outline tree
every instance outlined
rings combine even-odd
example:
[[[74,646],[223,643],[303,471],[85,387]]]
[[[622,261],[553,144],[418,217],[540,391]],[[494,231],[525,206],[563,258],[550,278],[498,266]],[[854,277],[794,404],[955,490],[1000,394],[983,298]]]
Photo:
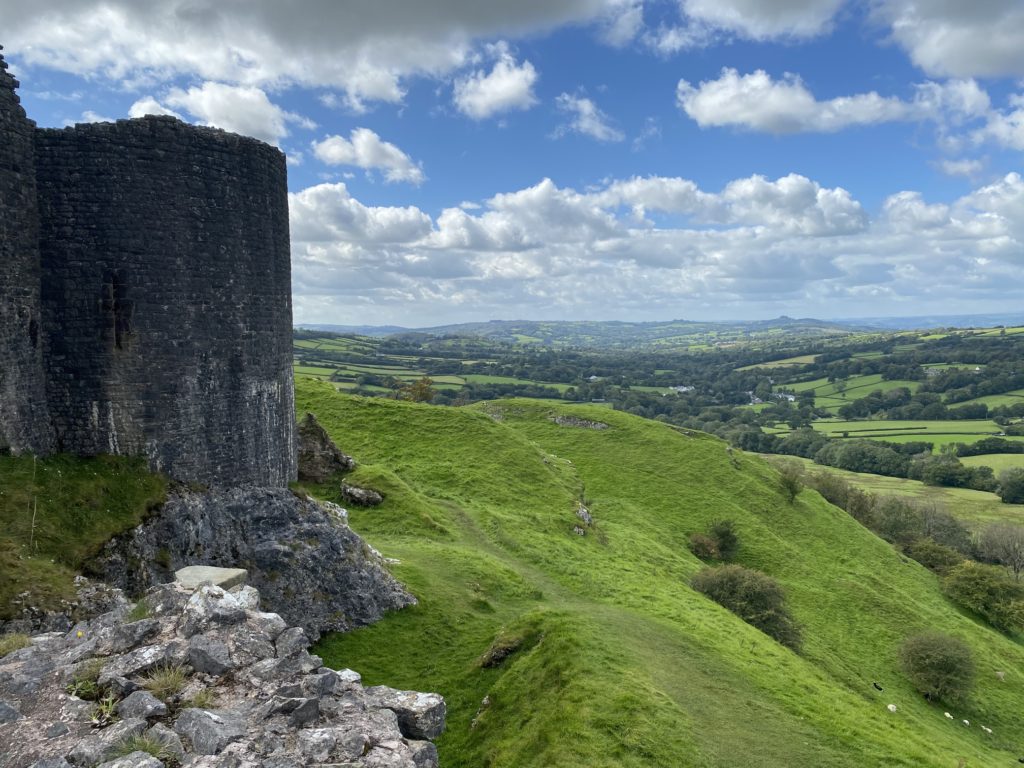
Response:
[[[1024,569],[1024,526],[1017,525],[1010,523],[995,523],[986,527],[981,533],[978,540],[978,545],[981,556],[987,560],[999,563],[1007,567],[1013,572],[1015,580],[1019,582],[1021,574]]]
[[[431,378],[424,376],[422,378],[403,387],[399,390],[399,398],[415,402],[431,402],[434,397],[435,393],[432,387],[433,382]]]
[[[747,623],[767,634],[780,643],[794,650],[799,650],[801,639],[801,628],[786,608],[784,593],[780,585],[773,579],[764,573],[737,565],[726,565],[713,568],[707,568],[695,574],[691,580],[692,587],[729,610]]]
[[[800,463],[794,460],[782,460],[772,462],[779,472],[781,485],[788,501],[792,504],[803,487],[803,476],[804,472],[803,467]]]
[[[980,615],[994,627],[1003,631],[1012,632],[1024,628],[1024,586],[1008,578],[1004,572],[997,568],[968,561],[949,569],[943,584],[944,592],[956,602]]]
[[[1024,504],[1024,469],[1020,468],[1012,468],[1003,471],[999,477],[999,485],[998,492],[1001,499],[1004,503]]]
[[[723,560],[730,560],[735,554],[739,546],[739,538],[733,521],[729,520],[714,521],[710,526],[709,533],[710,537],[716,542],[719,555]]]
[[[913,684],[926,698],[955,703],[967,697],[974,683],[974,663],[970,648],[960,639],[937,632],[925,632],[907,638],[901,647],[900,660],[904,672]]]

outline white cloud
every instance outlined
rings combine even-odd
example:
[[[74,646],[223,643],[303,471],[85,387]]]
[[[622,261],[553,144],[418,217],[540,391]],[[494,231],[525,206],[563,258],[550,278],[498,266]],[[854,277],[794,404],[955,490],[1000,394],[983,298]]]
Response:
[[[164,101],[169,106],[185,110],[204,124],[276,144],[289,134],[288,123],[296,123],[305,128],[316,127],[311,122],[302,117],[286,111],[271,102],[263,90],[249,86],[235,86],[213,82],[205,82],[200,86],[194,86],[186,90],[174,88],[167,92]],[[146,105],[161,105],[154,99],[148,97],[140,101]],[[141,102],[136,102],[132,109],[136,109]]]
[[[1024,94],[1010,98],[1010,108],[1005,111],[993,111],[989,114],[986,125],[974,132],[973,137],[976,143],[990,141],[1007,148],[1018,150],[1024,150]]]
[[[421,184],[426,178],[420,165],[416,163],[404,152],[394,144],[384,141],[372,130],[365,128],[356,128],[351,131],[349,140],[337,135],[330,136],[321,141],[313,143],[314,154],[321,161],[330,165],[347,165],[354,166],[367,170],[381,170],[387,180],[393,182],[404,181],[417,185]]]
[[[91,123],[102,122],[115,122],[115,118],[108,117],[91,110],[87,110],[83,113],[81,118],[83,122]]]
[[[857,125],[913,119],[916,113],[914,106],[892,97],[883,97],[874,92],[818,101],[797,75],[787,74],[780,80],[775,80],[762,69],[742,76],[735,69],[725,68],[718,79],[702,82],[696,87],[685,80],[680,80],[677,87],[677,101],[681,109],[702,127],[732,126],[778,134],[805,132],[831,132]]]
[[[1024,76],[1024,7],[1019,0],[985,0],[981,2],[962,2],[958,0],[884,0],[875,6],[875,13],[891,27],[893,39],[907,51],[914,63],[931,76],[970,77]]]
[[[497,60],[489,73],[479,69],[455,80],[452,100],[459,111],[477,121],[503,112],[528,109],[538,102],[532,90],[538,78],[536,70],[528,60],[518,65],[505,43],[500,43],[489,48]]]
[[[556,133],[562,135],[568,132],[574,132],[589,136],[600,141],[609,142],[618,142],[624,139],[623,132],[613,127],[610,123],[608,116],[589,98],[562,93],[556,99],[556,107],[562,112],[570,116],[569,122],[561,126]]]
[[[341,241],[366,245],[392,245],[417,241],[431,232],[431,221],[428,215],[414,207],[369,207],[352,198],[343,182],[314,186],[289,196],[292,236],[295,241],[320,243]]]
[[[982,160],[974,159],[961,159],[957,160],[943,159],[938,164],[941,171],[947,175],[953,176],[976,177],[983,169],[985,164]]]
[[[604,42],[615,47],[623,47],[635,40],[644,27],[643,14],[643,0],[623,0],[610,10],[601,36]]]
[[[129,109],[129,117],[133,118],[137,118],[149,115],[165,115],[183,119],[180,114],[166,107],[151,96],[146,96],[134,102]]]
[[[494,195],[479,208],[452,207],[433,219],[417,208],[373,208],[353,199],[343,184],[321,185],[291,196],[296,310],[298,321],[364,321],[421,324],[493,317],[497,306],[505,316],[666,318],[670,316],[747,317],[785,312],[835,317],[927,311],[971,311],[1024,290],[1019,255],[1024,244],[1024,180],[1015,173],[948,204],[930,203],[917,191],[892,194],[873,220],[848,192],[793,174],[773,180],[757,176],[734,180],[715,192],[702,189],[689,179],[654,177],[613,180],[585,193],[546,180],[525,189]]]
[[[845,0],[681,0],[682,11],[689,17],[714,27],[736,33],[744,37],[757,40],[785,37],[802,38],[816,36],[828,30],[831,20]]]
[[[951,80],[943,82],[927,82],[915,85],[912,98],[906,100],[871,92],[822,100],[817,99],[798,75],[787,73],[780,79],[773,79],[764,69],[741,75],[733,68],[724,68],[716,80],[702,81],[697,87],[685,80],[680,80],[677,87],[677,105],[702,127],[732,126],[750,130],[779,134],[810,132],[829,133],[852,127],[902,121],[932,121],[939,126],[942,134],[967,122],[986,118],[991,112],[990,96],[973,80]]]
[[[272,89],[289,84],[339,90],[351,106],[361,107],[367,101],[401,102],[408,79],[415,77],[444,78],[470,63],[478,40],[534,34],[570,23],[589,23],[601,20],[621,7],[621,0],[524,0],[514,3],[496,3],[473,0],[437,0],[431,3],[385,0],[360,4],[356,13],[350,4],[329,0],[304,0],[300,8],[275,0],[252,0],[243,3],[214,0],[168,0],[156,4],[127,0],[52,0],[43,7],[14,0],[0,0],[5,45],[26,62],[85,75],[103,75],[119,81],[153,85],[183,74],[213,81]]]

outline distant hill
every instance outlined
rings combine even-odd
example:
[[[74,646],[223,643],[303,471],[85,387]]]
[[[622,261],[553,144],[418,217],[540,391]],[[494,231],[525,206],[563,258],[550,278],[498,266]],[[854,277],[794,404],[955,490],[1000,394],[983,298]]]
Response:
[[[985,328],[999,326],[1017,326],[1024,325],[1024,312],[1008,313],[954,315],[928,315],[901,317],[871,317],[852,320],[838,320],[837,323],[856,323],[863,327],[892,330],[916,330],[942,328]]]
[[[497,341],[559,347],[624,348],[643,346],[661,348],[704,348],[773,338],[783,335],[796,339],[811,339],[862,332],[869,329],[865,324],[832,322],[808,318],[798,319],[783,316],[772,320],[725,322],[704,322],[681,320],[643,322],[611,321],[556,321],[504,320],[446,325],[412,329],[390,326],[344,326],[321,324],[309,324],[300,327],[307,329],[377,337],[413,333],[441,336],[476,336]]]

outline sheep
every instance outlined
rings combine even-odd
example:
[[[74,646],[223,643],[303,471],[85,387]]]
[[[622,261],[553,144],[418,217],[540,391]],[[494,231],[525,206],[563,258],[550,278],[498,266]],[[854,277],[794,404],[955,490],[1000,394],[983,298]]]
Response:
[[[887,708],[890,713],[894,713],[897,712],[897,705],[891,703],[887,705]]]
[[[966,728],[970,726],[970,724],[969,720],[965,719],[962,721]]]
[[[983,725],[980,725],[981,729],[988,734],[992,734],[993,733],[992,729],[989,728]]]
[[[1006,673],[1003,671],[995,671],[995,675],[1000,682],[1005,682],[1005,677]]]
[[[951,720],[954,719],[950,712],[944,712],[944,715],[946,718]]]
[[[884,691],[884,688],[877,682],[873,682],[873,686],[876,690],[880,691]]]

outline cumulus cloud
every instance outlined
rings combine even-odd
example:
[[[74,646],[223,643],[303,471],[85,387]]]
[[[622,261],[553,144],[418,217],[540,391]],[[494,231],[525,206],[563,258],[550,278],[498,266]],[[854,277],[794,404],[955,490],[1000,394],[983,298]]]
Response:
[[[578,133],[605,142],[615,142],[622,141],[625,137],[622,131],[612,126],[609,117],[590,99],[582,96],[563,93],[556,98],[556,108],[569,116],[569,121],[561,126],[556,131],[556,135],[563,135],[570,132]]]
[[[914,63],[931,76],[970,77],[1024,76],[1024,6],[1017,0],[988,0],[976,3],[941,0],[885,0],[875,6],[875,13],[891,27],[893,39],[907,51]]]
[[[165,106],[152,96],[146,96],[135,101],[129,109],[129,117],[134,118],[143,117],[147,115],[163,115],[175,117],[179,119],[183,119],[181,115]]]
[[[459,111],[477,121],[503,112],[528,109],[538,103],[533,88],[539,74],[529,61],[518,64],[505,43],[500,43],[490,47],[497,60],[489,73],[481,68],[455,80],[452,100]]]
[[[677,102],[681,109],[702,127],[734,126],[772,133],[831,132],[852,126],[911,119],[916,115],[913,107],[897,98],[881,96],[875,92],[818,101],[797,75],[787,73],[781,80],[775,80],[762,69],[742,76],[733,68],[724,68],[718,80],[702,81],[697,87],[685,80],[680,80],[677,87]]]
[[[621,6],[620,0],[524,0],[514,3],[493,3],[474,0],[439,0],[430,3],[386,0],[360,4],[356,13],[350,4],[327,0],[306,0],[298,12],[292,5],[274,0],[254,0],[242,3],[213,0],[173,0],[146,4],[131,0],[51,0],[42,7],[13,0],[0,0],[5,45],[27,62],[85,75],[100,75],[137,84],[165,82],[182,73],[211,81],[270,88],[291,84],[342,91],[349,105],[360,106],[367,101],[400,102],[410,77],[445,77],[471,63],[478,40],[538,33],[569,23],[589,23],[604,19]]]
[[[288,125],[292,122],[310,130],[315,124],[272,103],[263,90],[252,86],[235,86],[213,82],[205,82],[200,86],[194,86],[187,89],[173,88],[167,92],[162,103],[153,97],[145,97],[134,103],[129,111],[132,117],[144,114],[169,114],[179,116],[163,104],[186,111],[202,123],[276,144],[283,138],[289,135]]]
[[[921,310],[966,311],[1024,288],[1018,257],[1024,244],[1024,179],[1014,173],[948,204],[931,202],[917,191],[892,194],[873,219],[848,192],[793,174],[775,180],[757,176],[733,180],[719,190],[708,190],[687,179],[655,176],[613,180],[583,192],[545,180],[524,189],[496,194],[476,205],[448,208],[434,218],[416,208],[376,208],[359,203],[342,184],[320,185],[291,196],[297,316],[303,321],[362,319],[372,310],[374,322],[430,323],[493,317],[495,305],[508,315],[581,317],[760,316],[786,311],[832,316],[905,313],[908,301]]]
[[[957,160],[945,159],[939,161],[938,165],[941,171],[947,175],[954,176],[975,177],[982,171],[985,165],[983,160],[966,158]]]
[[[819,35],[827,30],[833,17],[844,0],[681,0],[681,7],[686,15],[707,25],[733,32],[749,39],[760,40],[783,37],[805,38]]]
[[[416,163],[404,152],[394,144],[384,141],[372,130],[365,128],[352,129],[349,139],[336,135],[329,136],[321,141],[313,143],[314,154],[320,161],[330,165],[342,165],[359,167],[365,170],[378,170],[383,172],[386,179],[391,182],[404,181],[417,185],[421,184],[426,178],[420,165]]]
[[[992,110],[989,95],[973,80],[951,80],[943,82],[927,82],[915,85],[913,97],[905,100],[872,92],[819,100],[798,75],[787,73],[780,79],[773,79],[764,69],[741,75],[736,69],[724,68],[717,79],[705,81],[696,86],[683,78],[677,85],[677,105],[702,127],[732,127],[777,134],[809,132],[829,133],[852,127],[902,121],[930,120],[946,129],[988,116]]]

